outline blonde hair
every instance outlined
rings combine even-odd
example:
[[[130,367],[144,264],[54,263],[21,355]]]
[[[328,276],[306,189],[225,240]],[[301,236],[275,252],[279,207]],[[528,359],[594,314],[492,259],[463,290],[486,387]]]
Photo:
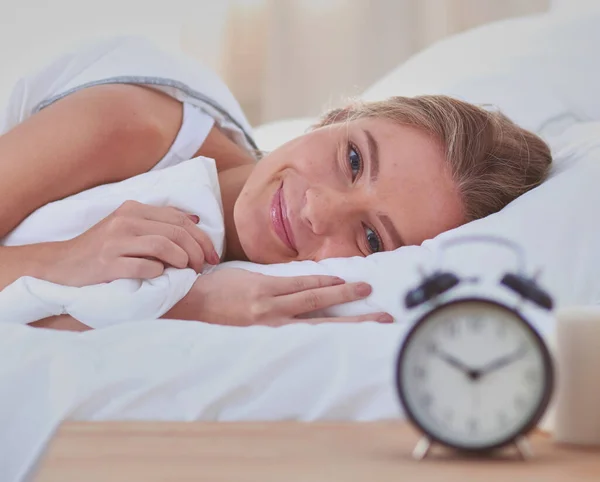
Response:
[[[452,177],[456,183],[463,201],[467,221],[481,218],[498,211],[516,198],[542,183],[548,173],[552,159],[549,147],[540,137],[520,127],[500,112],[488,110],[447,96],[436,95],[413,97],[392,97],[383,101],[370,102],[356,101],[343,108],[331,110],[323,116],[315,128],[366,117],[382,118],[401,124],[416,127],[432,135],[442,144]]]

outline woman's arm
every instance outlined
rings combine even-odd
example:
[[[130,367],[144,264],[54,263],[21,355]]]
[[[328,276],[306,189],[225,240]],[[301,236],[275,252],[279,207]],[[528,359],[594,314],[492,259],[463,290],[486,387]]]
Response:
[[[0,138],[0,190],[3,208],[0,214],[0,236],[7,234],[32,212],[43,205],[101,184],[119,181],[147,171],[166,153],[174,138],[181,122],[181,103],[148,89],[125,85],[105,85],[82,90],[56,102],[17,126]]]
[[[31,213],[45,204],[102,184],[120,181],[148,171],[165,155],[175,138],[181,124],[182,106],[180,102],[162,93],[145,87],[119,84],[93,87],[79,91],[51,105],[0,137],[0,238],[11,231]],[[27,275],[67,284],[64,273],[56,274],[57,262],[71,255],[65,243],[42,243],[26,246],[0,247],[0,290],[21,276]],[[214,126],[197,155],[215,157],[220,171],[253,160]],[[185,218],[175,216],[172,220],[160,219],[164,222],[185,223]],[[191,258],[195,257],[186,247],[186,241],[178,243]],[[199,235],[189,224],[184,226],[196,239]]]
[[[238,326],[261,325],[277,326],[297,322],[309,323],[377,321],[390,324],[394,319],[387,313],[377,313],[355,316],[300,319],[303,315],[336,305],[364,299],[371,293],[371,287],[364,283],[346,283],[341,279],[333,276],[313,275],[294,277],[274,277],[239,269],[231,268],[213,272],[198,277],[189,292],[168,311],[161,318],[188,320],[200,320],[208,323]],[[31,326],[74,331],[85,331],[91,329],[68,315],[59,315],[32,323]]]
[[[6,235],[31,213],[43,205],[101,184],[119,181],[149,170],[166,153],[178,130],[181,120],[181,104],[161,94],[140,87],[123,85],[106,85],[82,90],[59,101],[36,114],[0,137],[0,237]],[[51,260],[63,255],[60,242],[22,247],[0,247],[0,290],[22,275],[47,277],[46,267]]]

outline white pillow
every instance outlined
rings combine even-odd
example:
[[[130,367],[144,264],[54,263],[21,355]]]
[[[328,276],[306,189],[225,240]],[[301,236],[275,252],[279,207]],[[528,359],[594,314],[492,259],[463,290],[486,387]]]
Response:
[[[494,104],[521,126],[539,133],[554,133],[565,124],[565,120],[578,121],[600,120],[600,64],[597,60],[596,48],[600,43],[600,8],[581,12],[556,12],[502,21],[482,26],[439,42],[410,59],[365,91],[362,97],[367,100],[376,100],[395,95],[413,96],[427,94],[445,94],[478,104]]]
[[[472,102],[492,102],[521,124],[535,131],[544,131],[552,149],[554,164],[551,178],[539,187],[516,200],[500,212],[443,234],[416,247],[407,247],[365,258],[331,259],[316,263],[307,261],[267,266],[238,263],[241,267],[269,274],[287,276],[324,273],[340,276],[348,280],[362,280],[373,284],[374,292],[366,301],[343,305],[327,310],[331,314],[355,314],[386,310],[401,321],[407,319],[402,300],[404,293],[419,281],[419,266],[430,267],[441,241],[469,234],[496,234],[513,240],[522,245],[527,254],[530,269],[543,268],[540,280],[553,294],[559,306],[597,303],[600,289],[600,231],[597,227],[597,209],[600,204],[600,123],[579,121],[592,118],[600,119],[600,92],[587,104],[592,90],[584,88],[590,78],[600,85],[600,76],[595,65],[587,65],[583,60],[588,37],[600,46],[600,28],[597,33],[591,26],[600,16],[574,17],[562,21],[552,14],[506,21],[483,27],[444,41],[418,55],[364,93],[364,99],[384,98],[393,95],[410,95],[438,93],[461,96]],[[493,278],[515,266],[510,254],[495,246],[478,246],[447,252],[447,265],[464,273],[477,273]],[[563,71],[563,78],[549,79],[550,74]]]
[[[446,94],[477,104],[497,107],[520,125],[546,137],[558,134],[567,126],[577,122],[600,120],[600,62],[596,61],[596,46],[600,44],[600,2],[571,10],[558,9],[554,12],[505,20],[482,26],[443,40],[414,56],[365,90],[361,97],[366,100],[381,100],[395,95],[412,96],[430,94]],[[265,144],[264,150],[271,150],[294,137],[305,132],[315,119],[289,119],[259,127],[256,131],[258,145]]]
[[[316,118],[295,118],[277,121],[264,124],[254,129],[253,133],[253,137],[258,147],[263,151],[268,152],[273,150],[285,143],[306,133],[317,120]]]

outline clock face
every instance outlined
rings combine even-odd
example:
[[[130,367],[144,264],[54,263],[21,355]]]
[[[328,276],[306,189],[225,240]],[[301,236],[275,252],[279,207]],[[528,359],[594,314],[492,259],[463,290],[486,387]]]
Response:
[[[417,323],[407,338],[398,361],[397,381],[400,396],[409,417],[432,439],[454,447],[469,450],[486,450],[505,444],[529,429],[538,421],[547,406],[552,389],[552,366],[548,352],[540,338],[526,322],[515,312],[498,304],[482,300],[459,300],[439,307]]]

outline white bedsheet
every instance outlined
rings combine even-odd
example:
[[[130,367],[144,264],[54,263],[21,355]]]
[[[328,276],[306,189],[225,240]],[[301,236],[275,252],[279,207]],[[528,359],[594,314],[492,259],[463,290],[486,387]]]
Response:
[[[400,325],[383,325],[374,323],[309,325],[297,324],[279,328],[258,327],[242,328],[218,326],[195,322],[155,320],[143,323],[129,323],[84,333],[60,332],[0,323],[0,428],[0,481],[7,482],[21,480],[32,468],[60,422],[64,420],[214,420],[231,421],[254,420],[375,420],[395,418],[402,415],[394,384],[394,363],[405,328]]]

